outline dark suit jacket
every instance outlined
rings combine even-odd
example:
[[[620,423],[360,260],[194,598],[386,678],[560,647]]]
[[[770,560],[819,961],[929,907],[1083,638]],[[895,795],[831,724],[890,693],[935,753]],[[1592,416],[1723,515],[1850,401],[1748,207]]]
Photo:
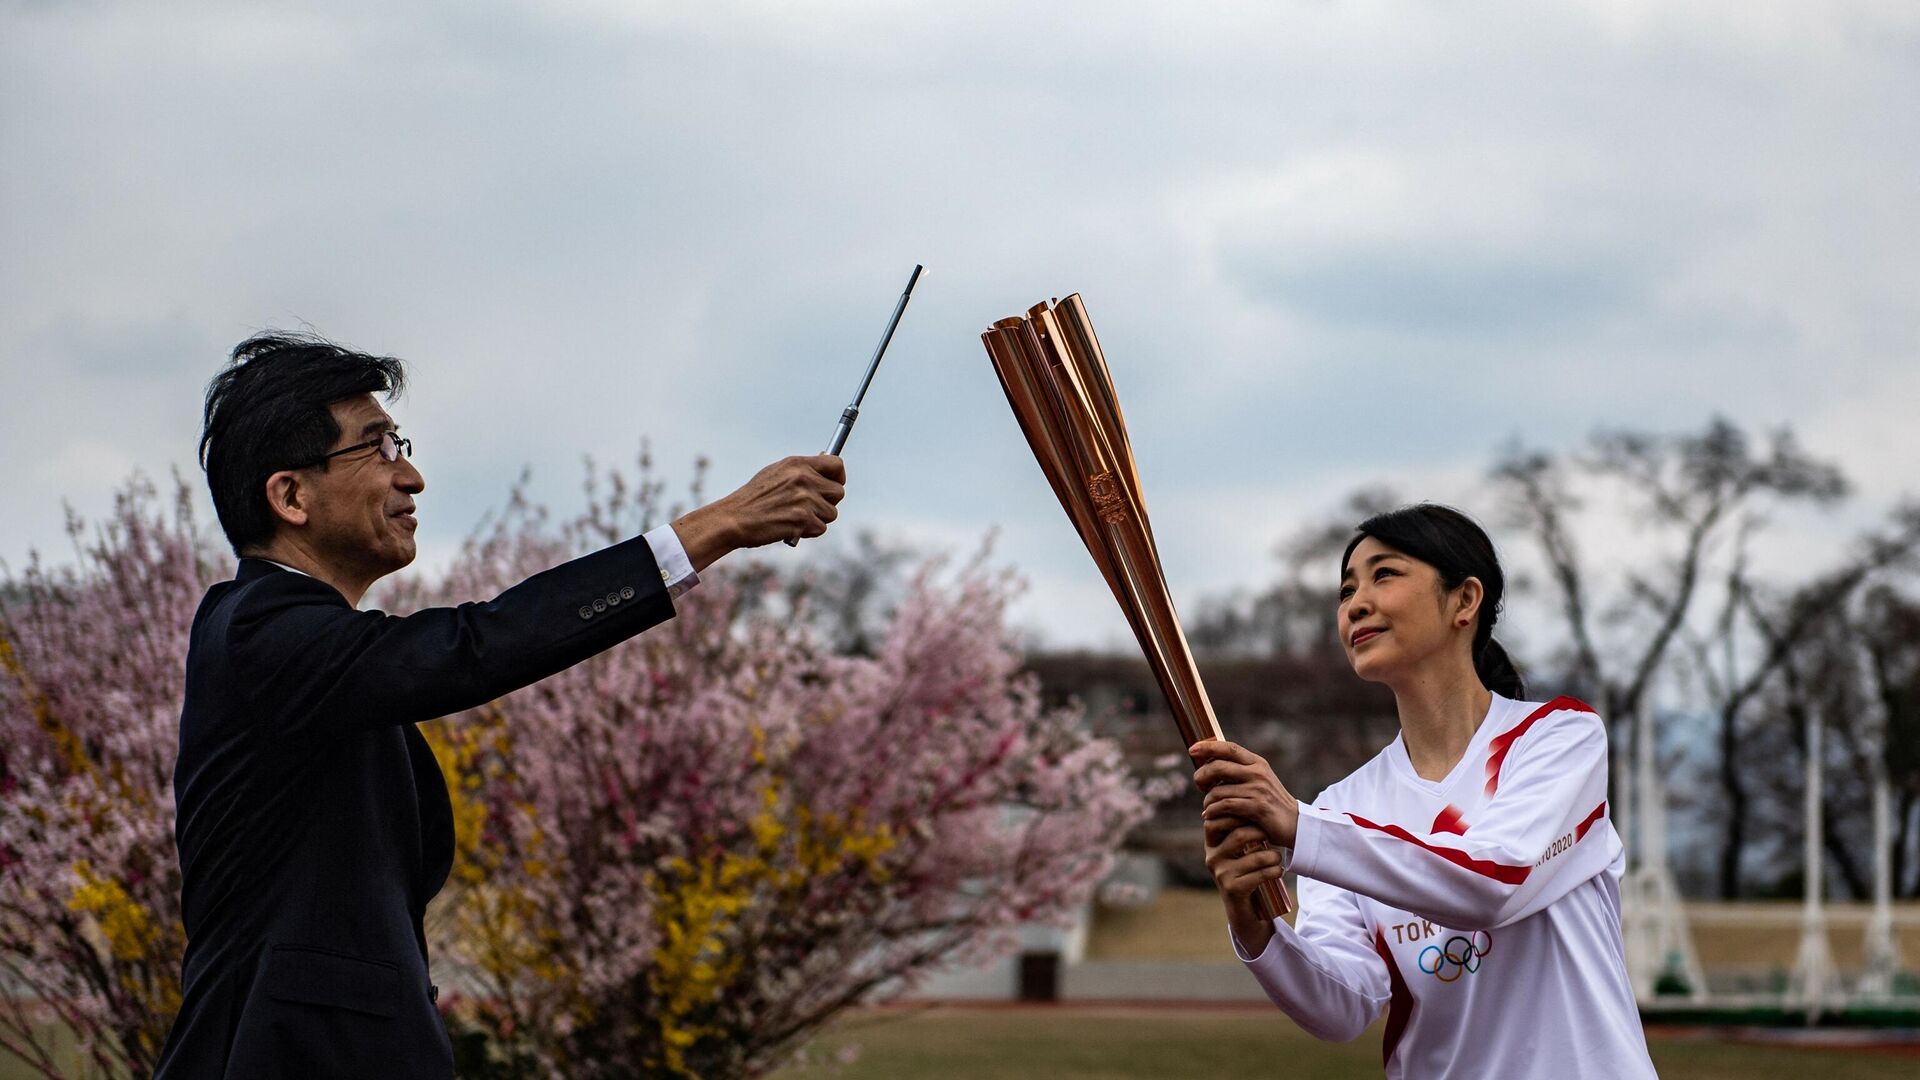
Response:
[[[184,999],[156,1076],[164,1080],[306,1078],[451,1078],[450,1044],[429,983],[422,914],[450,871],[453,849],[450,801],[439,770],[415,724],[485,703],[581,661],[672,616],[673,608],[648,544],[638,537],[536,575],[488,602],[422,611],[404,618],[353,609],[332,586],[261,560],[241,559],[235,580],[211,588],[192,624],[175,784],[185,926]]]

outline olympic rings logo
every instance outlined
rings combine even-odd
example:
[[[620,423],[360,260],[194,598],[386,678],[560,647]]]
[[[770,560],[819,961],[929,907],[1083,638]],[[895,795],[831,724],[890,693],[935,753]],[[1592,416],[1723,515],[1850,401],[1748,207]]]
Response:
[[[1463,975],[1477,972],[1483,959],[1491,954],[1492,938],[1490,932],[1482,930],[1466,935],[1454,935],[1448,938],[1444,945],[1428,945],[1419,955],[1417,962],[1421,971],[1449,983],[1457,980]]]

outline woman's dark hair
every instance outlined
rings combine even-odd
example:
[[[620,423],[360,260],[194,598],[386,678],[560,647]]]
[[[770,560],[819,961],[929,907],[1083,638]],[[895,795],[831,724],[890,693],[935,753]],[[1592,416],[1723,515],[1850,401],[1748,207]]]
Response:
[[[336,402],[364,393],[384,393],[390,401],[404,389],[404,365],[399,359],[357,353],[312,334],[263,333],[242,341],[232,352],[230,364],[213,378],[207,387],[199,458],[208,480],[218,520],[236,555],[272,540],[276,523],[265,493],[265,479],[277,471],[319,465],[341,433],[329,407]]]
[[[1359,524],[1340,561],[1343,577],[1356,546],[1367,537],[1436,568],[1443,587],[1451,592],[1471,577],[1479,579],[1484,591],[1472,644],[1472,656],[1475,669],[1486,689],[1515,700],[1525,696],[1525,682],[1503,647],[1491,636],[1500,612],[1505,581],[1492,542],[1483,529],[1461,511],[1433,503],[1420,503],[1377,514]]]

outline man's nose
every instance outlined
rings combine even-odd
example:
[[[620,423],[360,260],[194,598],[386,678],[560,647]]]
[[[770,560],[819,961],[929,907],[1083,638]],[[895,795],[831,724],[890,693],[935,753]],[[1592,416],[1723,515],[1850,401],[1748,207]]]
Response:
[[[423,491],[425,487],[424,477],[410,459],[402,456],[397,463],[402,467],[396,472],[395,485],[399,490],[412,494]]]

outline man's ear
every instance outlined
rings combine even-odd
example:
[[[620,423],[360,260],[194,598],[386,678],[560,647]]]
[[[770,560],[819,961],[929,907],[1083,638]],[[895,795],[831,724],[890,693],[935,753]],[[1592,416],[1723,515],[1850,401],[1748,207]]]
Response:
[[[304,526],[308,520],[307,496],[297,472],[289,470],[274,472],[267,478],[265,487],[268,505],[271,511],[282,523],[297,527]]]

